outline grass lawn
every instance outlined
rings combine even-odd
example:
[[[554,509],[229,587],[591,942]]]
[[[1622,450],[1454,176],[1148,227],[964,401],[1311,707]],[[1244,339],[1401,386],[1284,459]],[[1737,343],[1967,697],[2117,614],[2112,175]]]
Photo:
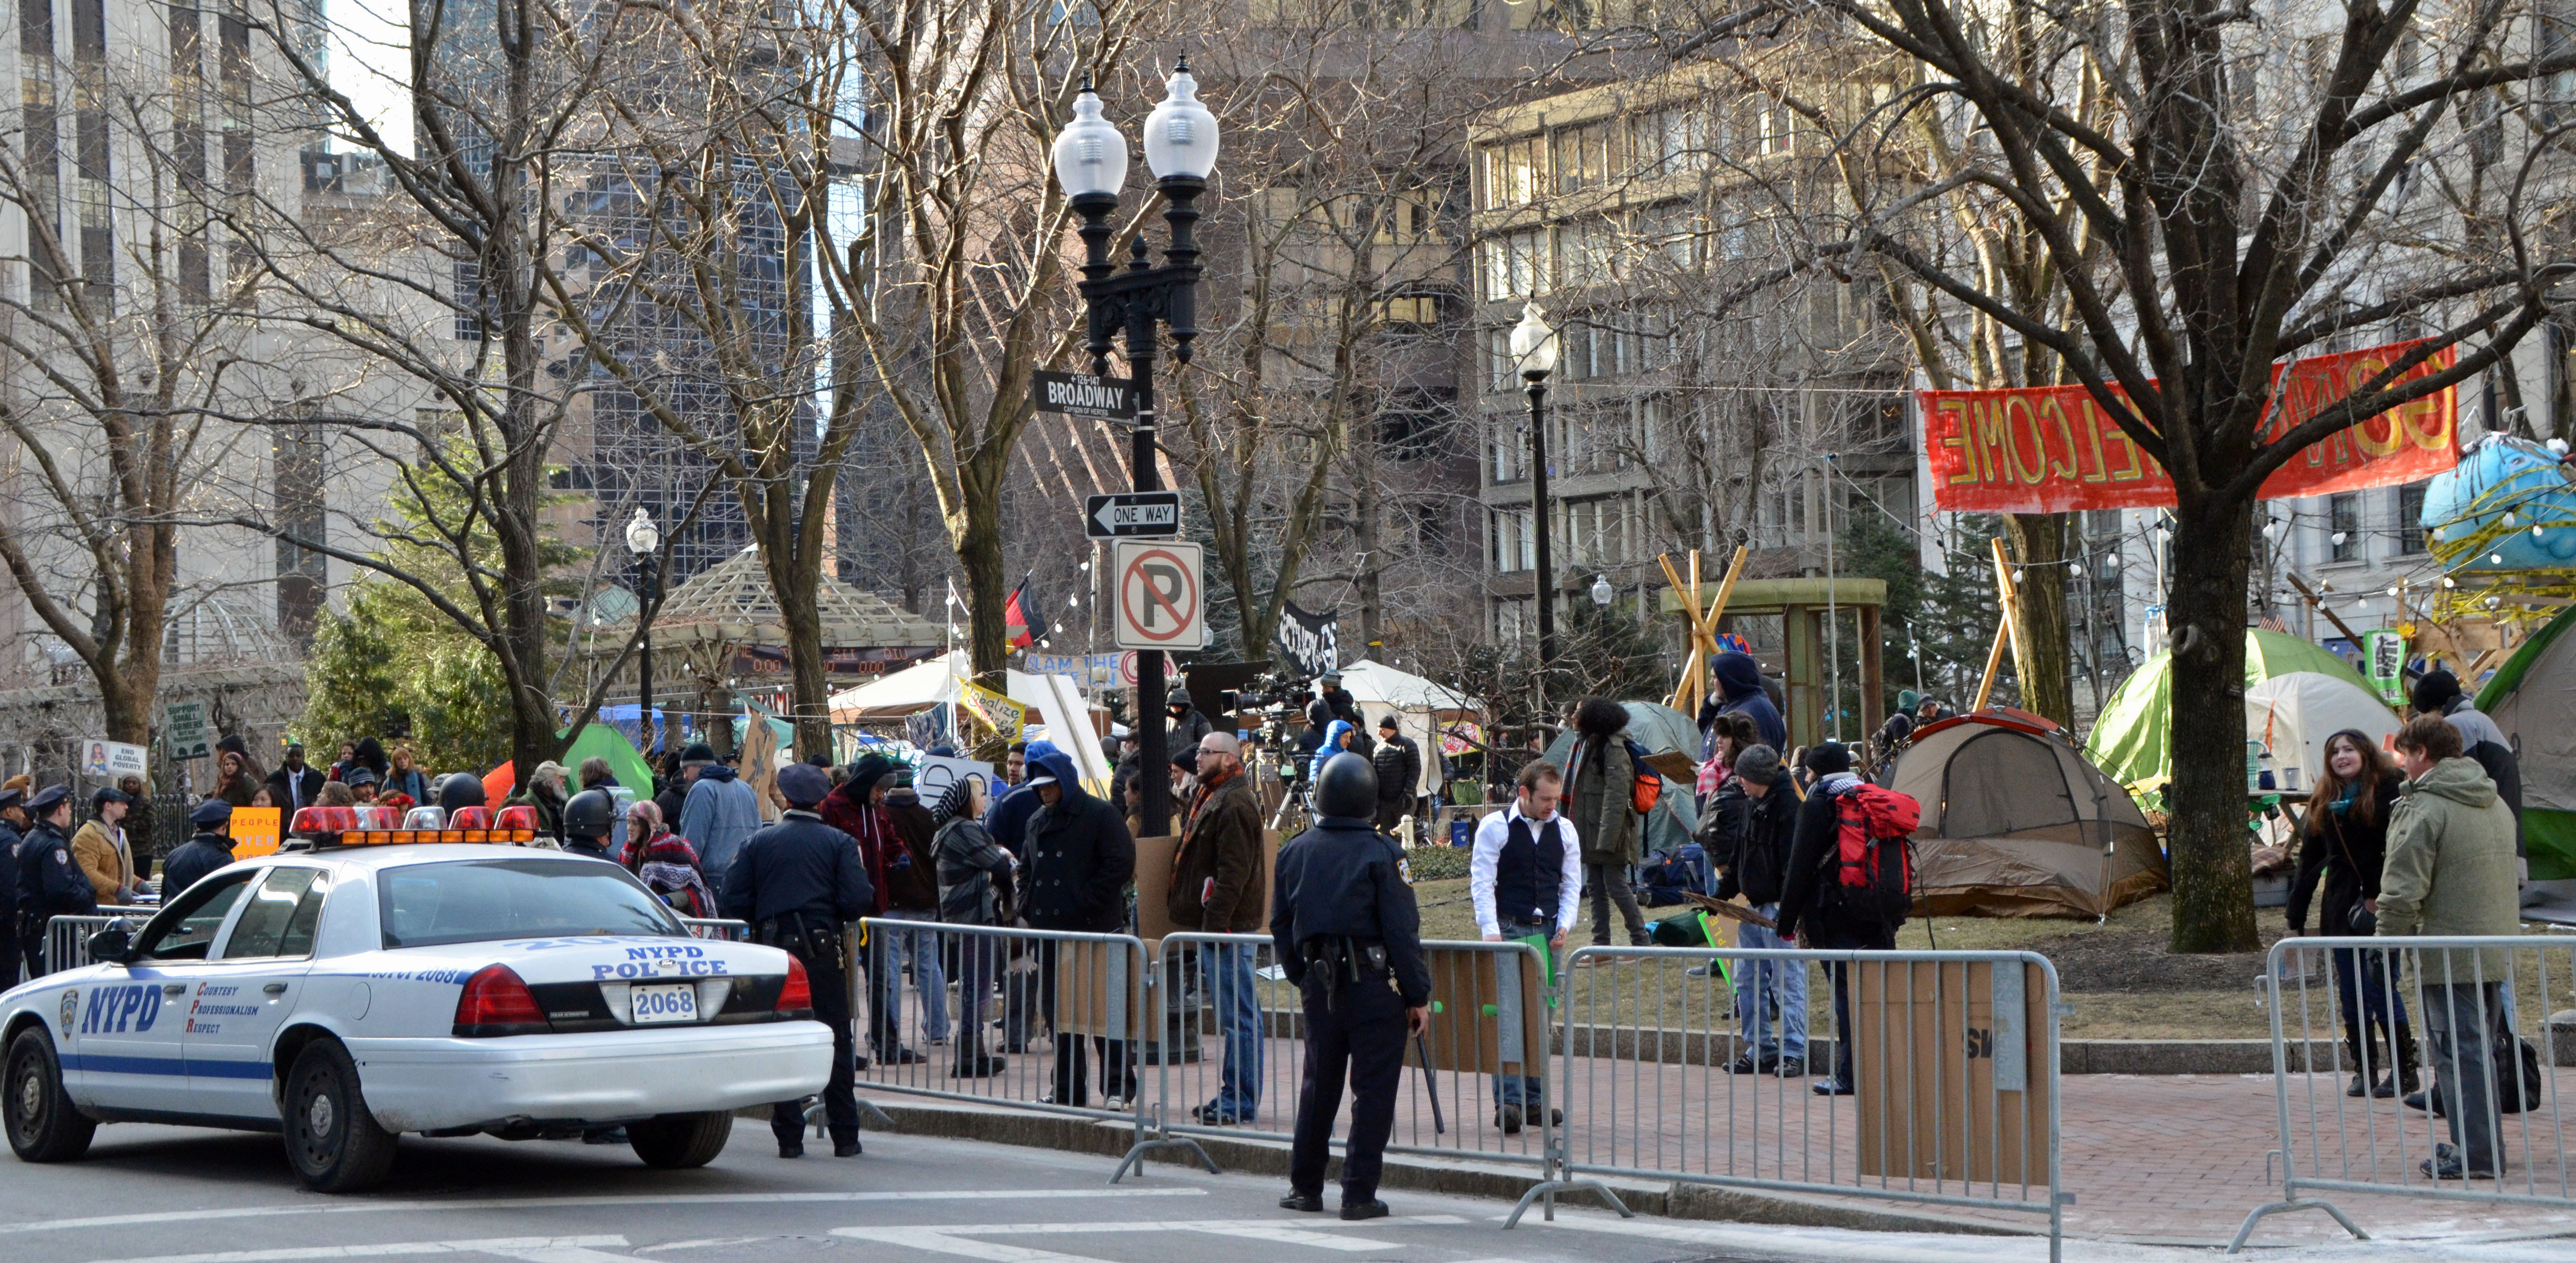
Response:
[[[2270,1020],[2253,985],[2264,969],[2263,953],[2179,957],[2164,950],[2171,925],[2171,897],[2160,894],[2119,909],[2104,921],[2015,918],[1946,917],[1910,920],[1899,933],[1898,946],[1909,949],[2037,951],[2058,969],[2062,998],[2074,1009],[2061,1028],[2066,1039],[2183,1039],[2268,1038]],[[1417,894],[1426,939],[1478,939],[1466,878],[1437,875],[1464,866],[1464,853],[1417,862]],[[2572,1004],[2565,956],[2552,954],[2546,1000],[2529,984],[2519,999],[2522,1031],[2536,1030],[2544,1013]],[[2309,1021],[2321,1034],[2336,1027],[2331,984],[2321,975],[2308,985]],[[2257,909],[2258,930],[2267,949],[2286,932],[2280,909]],[[1651,991],[1669,994],[1706,983],[1681,978],[1678,964]],[[1589,901],[1569,941],[1575,947],[1592,941]],[[1819,1009],[1828,992],[1820,969],[1810,980]],[[2295,985],[2284,988],[2295,1007],[2300,993]],[[1649,920],[1677,910],[1648,909]],[[1612,940],[1622,941],[1614,909]],[[2532,981],[2528,958],[2524,978]]]

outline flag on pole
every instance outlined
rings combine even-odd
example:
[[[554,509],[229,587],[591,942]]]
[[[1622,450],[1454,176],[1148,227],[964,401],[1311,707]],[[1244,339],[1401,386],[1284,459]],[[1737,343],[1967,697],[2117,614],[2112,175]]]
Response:
[[[1023,649],[1033,647],[1036,641],[1035,631],[1024,612],[1023,600],[1026,595],[1029,578],[1024,575],[1023,581],[1012,593],[1006,603],[1005,613],[1006,631],[1006,647],[1013,649]]]

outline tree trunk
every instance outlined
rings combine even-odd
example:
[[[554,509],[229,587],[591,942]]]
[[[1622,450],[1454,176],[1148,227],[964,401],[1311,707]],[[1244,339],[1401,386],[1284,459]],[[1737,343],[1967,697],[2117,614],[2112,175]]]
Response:
[[[772,577],[785,631],[791,670],[791,701],[798,756],[832,750],[829,711],[829,687],[824,660],[818,596],[819,558],[801,555],[780,568],[788,573]]]
[[[976,467],[961,469],[961,482],[966,483],[963,520],[953,527],[954,548],[967,582],[969,660],[978,682],[998,692],[1006,690],[1005,668],[1009,649],[1005,606],[1009,596],[1006,586],[997,495],[976,476]],[[1114,584],[1107,599],[1115,600]]]
[[[2067,514],[2009,514],[2004,522],[2012,553],[2023,569],[2020,591],[2020,616],[2013,630],[2015,670],[2021,688],[2021,707],[2065,725],[2073,726],[2066,568],[2060,563],[2066,558]]]
[[[2245,599],[2250,563],[2250,515],[2243,501],[2186,503],[2178,510],[2169,615],[2174,647],[2171,675],[2171,782],[2167,790],[2168,838],[2174,893],[2171,948],[2180,954],[2259,951],[2251,895],[2250,851],[2246,828],[2243,710],[2245,645]]]

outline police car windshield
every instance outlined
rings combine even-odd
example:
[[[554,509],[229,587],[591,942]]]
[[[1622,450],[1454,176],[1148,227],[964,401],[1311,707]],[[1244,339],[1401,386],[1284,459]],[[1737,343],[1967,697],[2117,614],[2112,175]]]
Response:
[[[687,933],[673,914],[620,868],[588,859],[493,859],[393,867],[379,872],[378,881],[383,946],[397,948],[541,936],[673,936]]]

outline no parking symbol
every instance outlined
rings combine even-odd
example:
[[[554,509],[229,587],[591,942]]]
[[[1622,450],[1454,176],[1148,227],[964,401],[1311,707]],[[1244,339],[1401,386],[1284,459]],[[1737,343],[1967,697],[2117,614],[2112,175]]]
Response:
[[[1203,554],[1199,545],[1185,542],[1128,540],[1115,544],[1113,572],[1117,581],[1115,642],[1120,648],[1188,651],[1203,648],[1206,638],[1203,611]]]

